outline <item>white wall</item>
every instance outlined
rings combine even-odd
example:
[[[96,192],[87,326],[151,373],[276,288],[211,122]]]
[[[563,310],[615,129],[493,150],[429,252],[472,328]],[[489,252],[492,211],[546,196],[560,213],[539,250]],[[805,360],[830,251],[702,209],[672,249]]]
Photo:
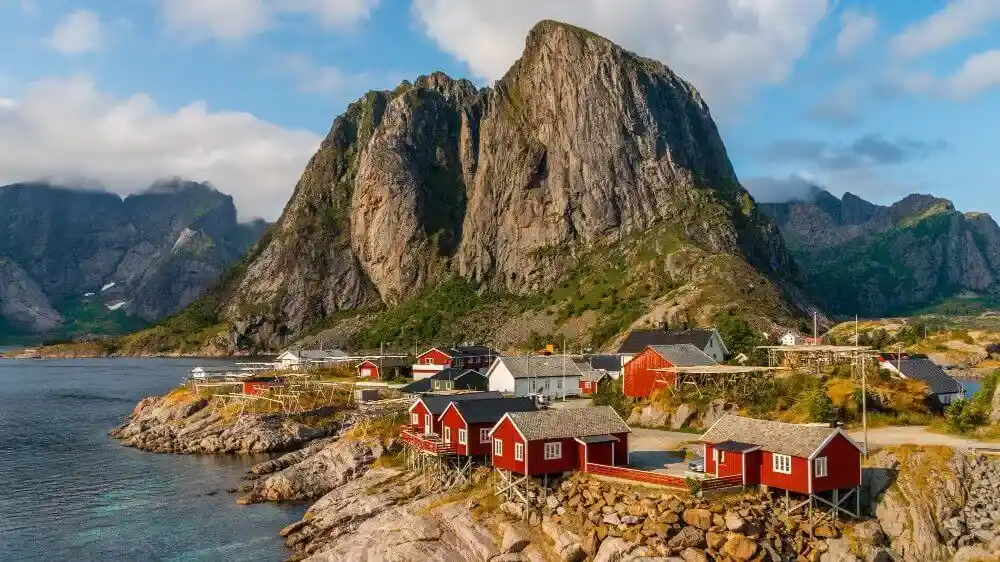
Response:
[[[717,334],[713,334],[706,347],[703,351],[714,360],[721,363],[725,360],[725,353],[724,353],[720,338]]]
[[[515,386],[515,380],[505,365],[499,361],[495,361],[488,372],[489,382],[489,391],[497,391],[505,393],[515,393],[516,396],[522,396],[525,394],[520,394]]]

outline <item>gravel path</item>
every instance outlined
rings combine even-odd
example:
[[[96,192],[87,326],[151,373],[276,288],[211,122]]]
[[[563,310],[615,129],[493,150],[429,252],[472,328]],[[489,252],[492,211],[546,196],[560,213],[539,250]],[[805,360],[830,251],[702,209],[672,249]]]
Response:
[[[960,450],[967,450],[980,447],[989,448],[1000,448],[1000,443],[992,443],[950,435],[936,433],[930,431],[924,426],[890,426],[868,429],[868,441],[870,446],[888,446],[909,444],[920,445],[939,445],[951,447]],[[850,435],[859,442],[863,442],[864,433],[860,430],[851,430]]]

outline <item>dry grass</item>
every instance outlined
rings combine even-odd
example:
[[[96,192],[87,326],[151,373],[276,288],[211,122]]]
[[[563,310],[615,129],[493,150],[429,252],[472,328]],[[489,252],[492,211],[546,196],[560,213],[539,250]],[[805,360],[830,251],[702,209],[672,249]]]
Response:
[[[344,439],[358,441],[374,439],[379,439],[382,443],[386,443],[398,437],[400,432],[400,426],[407,421],[407,412],[401,412],[391,416],[364,420],[348,430],[341,438]]]

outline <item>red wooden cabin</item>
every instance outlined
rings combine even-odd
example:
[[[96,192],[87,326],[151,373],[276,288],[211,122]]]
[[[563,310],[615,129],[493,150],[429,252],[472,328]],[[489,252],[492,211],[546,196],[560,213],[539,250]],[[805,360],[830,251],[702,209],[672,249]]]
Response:
[[[744,485],[763,485],[802,494],[813,494],[861,486],[861,464],[862,448],[840,428],[792,424],[728,415],[715,423],[702,437],[705,449],[705,473],[715,477],[742,475]]]
[[[528,398],[488,398],[474,400],[452,401],[440,417],[442,441],[446,444],[454,446],[457,455],[489,455],[491,451],[490,429],[508,412],[531,412],[537,410],[535,400]]]
[[[676,374],[656,370],[671,367],[688,367],[712,365],[717,364],[712,358],[690,343],[677,345],[660,345],[648,346],[623,366],[623,388],[625,396],[631,398],[647,398],[656,390],[673,386],[676,382]]]
[[[518,474],[530,476],[559,473],[583,469],[587,463],[615,465],[626,465],[628,461],[628,435],[631,429],[610,405],[592,408],[508,413],[489,431],[492,438],[492,465],[500,469]]]
[[[493,359],[499,355],[497,351],[485,346],[470,345],[444,348],[432,348],[417,356],[416,362],[413,366],[413,373],[415,378],[423,378],[434,374],[447,367],[451,367],[485,372],[492,363]]]
[[[405,357],[385,357],[381,358],[365,360],[357,365],[358,377],[365,379],[379,379],[387,377],[393,378],[408,375],[411,369],[411,367]]]
[[[582,395],[590,395],[596,392],[599,384],[608,379],[610,379],[610,375],[605,372],[592,370],[584,371],[581,376],[579,386]]]
[[[274,386],[278,384],[276,377],[257,377],[243,381],[243,394],[253,395],[257,396],[265,394]]]
[[[421,397],[409,408],[410,420],[409,426],[426,435],[441,435],[441,424],[440,417],[449,404],[456,401],[475,400],[489,398],[503,398],[499,392],[475,392],[471,393],[443,395],[429,395]]]

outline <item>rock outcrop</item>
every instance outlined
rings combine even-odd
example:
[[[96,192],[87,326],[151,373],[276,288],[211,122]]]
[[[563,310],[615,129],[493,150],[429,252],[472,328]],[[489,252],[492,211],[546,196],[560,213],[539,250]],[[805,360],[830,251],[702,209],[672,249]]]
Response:
[[[125,314],[137,320],[128,323],[118,320],[121,329],[134,329],[136,324],[157,320],[190,304],[257,240],[267,224],[260,222],[239,224],[232,198],[205,184],[171,180],[158,183],[143,192],[123,199],[116,195],[42,184],[17,184],[0,187],[0,304],[0,316],[10,333],[50,333],[64,325],[61,317],[51,306],[56,303],[77,335],[86,335],[86,323]],[[105,332],[111,320],[102,325]]]
[[[312,440],[327,436],[332,429],[311,427],[281,414],[232,416],[223,408],[209,408],[210,400],[195,397],[183,391],[175,391],[163,397],[148,397],[138,404],[127,422],[108,433],[121,441],[123,445],[151,452],[193,454],[236,453],[240,454],[278,452],[295,449]]]
[[[557,285],[581,253],[600,244],[616,244],[634,234],[657,229],[675,234],[684,246],[699,247],[703,257],[723,255],[744,265],[730,278],[719,274],[715,280],[727,287],[761,286],[778,279],[780,288],[767,298],[785,303],[781,289],[795,272],[777,229],[759,210],[737,178],[710,112],[696,90],[663,64],[635,55],[590,32],[555,22],[541,22],[529,34],[523,55],[495,86],[484,88],[437,73],[404,83],[393,91],[369,92],[338,118],[305,170],[281,218],[230,284],[220,290],[224,303],[217,312],[234,326],[234,336],[262,348],[278,348],[338,310],[397,303],[447,278],[460,277],[492,291],[520,294],[543,292]],[[698,283],[696,293],[712,283]]]
[[[807,277],[810,295],[829,312],[870,316],[884,316],[934,304],[937,300],[970,295],[1000,296],[1000,227],[987,213],[958,213],[951,201],[926,195],[911,195],[890,206],[873,205],[848,192],[839,200],[824,190],[815,189],[805,201],[763,204],[760,209],[775,220]]]

